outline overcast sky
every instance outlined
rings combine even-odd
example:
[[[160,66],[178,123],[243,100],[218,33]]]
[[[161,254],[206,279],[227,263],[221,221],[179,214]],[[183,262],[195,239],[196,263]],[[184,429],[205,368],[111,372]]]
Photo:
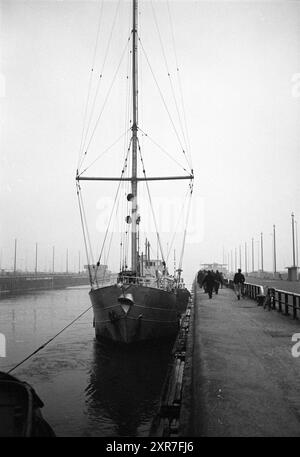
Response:
[[[296,1],[171,1],[170,7],[183,92],[195,179],[193,209],[183,265],[189,280],[203,262],[223,261],[223,247],[225,256],[240,245],[255,239],[255,265],[257,269],[257,251],[260,232],[264,233],[264,269],[272,270],[272,226],[277,225],[277,269],[283,269],[292,263],[291,212],[300,220],[299,152],[300,148],[300,3]],[[75,177],[90,73],[95,45],[101,1],[17,1],[1,1],[1,244],[1,265],[10,269],[13,265],[14,238],[18,239],[19,266],[33,267],[35,243],[39,245],[40,268],[51,267],[52,245],[56,247],[57,269],[65,269],[65,250],[69,248],[70,268],[77,266],[78,251],[84,252],[75,188]],[[141,39],[157,78],[162,80],[162,89],[167,101],[172,102],[166,82],[166,70],[162,48],[165,52],[172,76],[176,77],[175,56],[166,1],[154,2],[156,17],[164,44],[161,49],[151,3],[142,1],[139,18]],[[187,165],[174,136],[165,133],[172,128],[148,68],[145,56],[140,52],[141,75],[140,84],[140,127],[150,134],[183,166]],[[124,71],[114,87],[103,121],[95,135],[86,162],[86,166],[124,131],[124,119],[126,79],[126,57]],[[122,0],[113,34],[110,49],[111,60],[107,60],[107,87],[129,35],[130,3]],[[101,242],[101,197],[108,201],[114,194],[113,187],[91,183],[85,188],[93,241]],[[145,164],[150,175],[181,174],[180,167],[163,157],[142,138]],[[120,148],[116,147],[91,169],[91,174],[120,175],[124,148],[124,138]],[[98,44],[95,68],[100,71],[117,2],[104,2],[103,23]],[[164,214],[168,199],[179,207],[179,197],[185,195],[186,185],[166,183],[152,187],[160,209]],[[110,268],[118,269],[118,239],[112,249]],[[165,225],[164,244],[170,241],[171,235]],[[141,190],[141,197],[145,198],[145,190]],[[142,220],[147,218],[141,209]]]

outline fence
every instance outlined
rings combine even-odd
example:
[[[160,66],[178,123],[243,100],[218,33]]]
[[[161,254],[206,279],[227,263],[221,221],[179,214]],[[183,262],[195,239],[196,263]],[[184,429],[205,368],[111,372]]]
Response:
[[[257,301],[258,305],[262,305],[266,308],[275,310],[286,315],[291,315],[295,319],[299,317],[300,309],[300,294],[295,293],[281,290],[270,287],[266,287],[266,295],[263,286],[249,283],[244,283],[244,294],[248,297]],[[233,289],[234,288],[232,279],[227,282],[227,286]]]

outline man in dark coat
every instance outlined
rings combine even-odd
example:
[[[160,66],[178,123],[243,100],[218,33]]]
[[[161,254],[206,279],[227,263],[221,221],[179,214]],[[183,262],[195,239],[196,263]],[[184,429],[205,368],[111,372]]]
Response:
[[[219,287],[220,287],[223,281],[222,282],[222,278],[220,273],[217,269],[215,275],[215,293],[218,294]]]
[[[202,286],[204,286],[206,291],[208,294],[210,299],[212,298],[213,288],[214,290],[215,284],[215,276],[212,271],[208,271],[202,283]]]
[[[241,269],[238,269],[238,272],[235,274],[233,282],[234,282],[234,289],[238,299],[239,301],[241,293],[243,296],[243,286],[245,281],[245,277],[244,276],[241,272]]]
[[[197,282],[200,288],[202,287],[202,283],[204,278],[206,275],[206,271],[204,270],[199,270],[199,271],[197,275]]]

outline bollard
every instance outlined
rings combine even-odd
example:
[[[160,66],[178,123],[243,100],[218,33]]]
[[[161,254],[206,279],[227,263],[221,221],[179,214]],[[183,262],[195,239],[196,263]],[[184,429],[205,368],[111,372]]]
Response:
[[[259,290],[259,292],[256,297],[258,304],[258,306],[262,306],[264,303],[266,297],[265,296],[263,287],[260,287]]]

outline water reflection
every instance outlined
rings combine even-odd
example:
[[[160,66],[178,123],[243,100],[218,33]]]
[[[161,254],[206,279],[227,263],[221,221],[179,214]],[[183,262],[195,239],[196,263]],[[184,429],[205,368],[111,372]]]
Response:
[[[161,391],[171,357],[173,342],[154,347],[132,348],[128,349],[111,347],[95,341],[93,349],[93,360],[90,375],[90,382],[86,390],[87,411],[91,427],[94,431],[96,421],[102,436],[147,436],[151,425],[151,421],[157,410]]]

